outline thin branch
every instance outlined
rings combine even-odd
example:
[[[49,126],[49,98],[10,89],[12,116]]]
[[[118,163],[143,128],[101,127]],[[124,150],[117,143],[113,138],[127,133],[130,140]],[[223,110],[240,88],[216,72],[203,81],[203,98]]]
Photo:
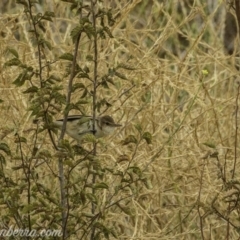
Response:
[[[66,189],[65,179],[64,174],[63,159],[64,158],[60,157],[58,162],[59,174],[60,188],[61,196],[62,216],[63,240],[64,238],[65,240],[68,236],[67,231],[68,208],[68,203]],[[66,129],[66,125],[68,116],[68,112],[69,113],[67,109],[71,102],[71,97],[73,81],[75,76],[75,72],[77,60],[78,50],[81,37],[81,32],[80,32],[76,40],[75,45],[73,59],[71,71],[70,78],[68,82],[68,89],[66,99],[66,109],[64,113],[63,123],[60,136],[58,142],[60,143],[62,140],[64,136]],[[80,19],[82,16],[81,11],[80,13]]]
[[[199,217],[200,225],[201,238],[204,240],[205,238],[204,239],[203,226],[203,216],[201,215],[200,208],[201,195],[202,189],[203,179],[205,164],[204,162],[201,172],[200,181],[200,186],[198,195],[197,204],[197,208]]]
[[[38,23],[39,22],[34,22],[34,19],[31,8],[32,8],[32,4],[30,0],[28,0],[29,8],[30,19],[31,19],[34,30],[35,35],[37,43],[38,60],[39,69],[39,73],[38,73],[40,81],[40,85],[42,89],[43,88],[42,71],[42,67],[41,54],[41,50],[39,42],[39,37],[38,32],[36,26]]]
[[[238,138],[238,110],[239,108],[238,103],[240,91],[240,84],[238,84],[237,93],[236,99],[236,103],[235,120],[235,136],[234,153],[234,163],[232,173],[232,179],[234,179],[236,169],[237,155]]]
[[[96,109],[97,94],[98,78],[97,74],[98,66],[98,48],[97,37],[96,18],[95,9],[96,1],[91,0],[91,5],[92,19],[92,23],[94,31],[94,38],[93,42],[94,46],[93,45],[94,50],[93,59],[94,63],[93,78],[93,97],[92,95],[93,102],[92,106],[93,124],[93,133],[95,133],[95,129]],[[95,227],[93,227],[92,230],[90,239],[93,240],[95,239]],[[96,143],[93,143],[93,154],[95,157],[97,147]],[[92,184],[95,184],[96,180],[96,176],[93,170],[92,180]],[[95,212],[95,205],[96,204],[92,203],[92,213],[94,216]],[[93,196],[95,194],[95,190],[93,187],[92,192]]]
[[[235,10],[237,19],[237,23],[238,33],[240,35],[239,29],[240,23],[240,1],[239,0],[235,0],[235,5],[236,9]]]

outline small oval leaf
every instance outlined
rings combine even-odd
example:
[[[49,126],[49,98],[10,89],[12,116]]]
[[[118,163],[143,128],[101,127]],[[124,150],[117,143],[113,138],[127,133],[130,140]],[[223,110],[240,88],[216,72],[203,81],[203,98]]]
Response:
[[[122,145],[127,145],[131,143],[135,143],[136,145],[137,141],[137,140],[135,136],[133,135],[129,135],[128,137],[127,135],[127,139],[126,137],[122,142],[121,141]]]
[[[62,59],[70,61],[73,61],[73,55],[70,53],[65,53],[58,58]]]

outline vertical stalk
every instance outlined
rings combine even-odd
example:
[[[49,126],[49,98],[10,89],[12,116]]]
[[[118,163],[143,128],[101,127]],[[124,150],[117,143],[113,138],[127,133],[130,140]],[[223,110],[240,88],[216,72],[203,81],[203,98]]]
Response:
[[[63,239],[66,239],[68,236],[67,229],[68,209],[67,193],[65,180],[63,163],[63,159],[64,158],[60,157],[58,162],[59,172],[60,190],[61,196],[62,216],[62,221]],[[59,140],[59,144],[63,138],[65,133],[67,120],[68,114],[68,108],[71,102],[71,96],[72,90],[73,80],[75,76],[75,72],[78,52],[79,44],[81,36],[81,32],[80,32],[75,43],[74,53],[71,71],[70,78],[68,82],[68,90],[66,98],[66,108],[64,112],[63,125],[62,127],[60,136],[58,142]],[[80,19],[81,17],[81,11],[80,13]]]
[[[235,9],[237,20],[238,35],[240,36],[239,25],[240,27],[240,0],[235,0]]]
[[[34,26],[33,27],[36,40],[37,44],[38,61],[39,71],[38,75],[40,82],[40,87],[43,88],[42,68],[41,51],[41,46],[39,36],[37,29],[37,24],[38,24],[34,19],[34,17],[32,11],[32,2],[29,0],[28,1],[28,9],[30,25]],[[29,161],[27,166],[27,170],[24,170],[24,171],[27,181],[28,188],[27,189],[27,202],[30,207],[31,201],[31,161]],[[28,224],[28,228],[31,232],[32,227],[31,226],[31,215],[29,210],[27,214]],[[21,147],[21,141],[19,141],[20,145],[21,155],[22,155],[23,167],[25,164]],[[35,142],[34,147],[32,152],[34,155],[34,149],[36,145],[36,139]],[[47,119],[46,114],[45,112],[44,116],[45,120]],[[44,108],[44,105],[41,106]]]
[[[234,179],[235,175],[237,159],[237,155],[238,139],[238,115],[239,105],[238,105],[240,90],[240,84],[238,84],[236,100],[236,104],[235,108],[236,106],[235,113],[235,135],[234,152],[234,160],[232,174],[232,179]]]
[[[93,123],[93,133],[95,133],[95,124],[96,114],[95,109],[96,111],[97,85],[98,81],[97,77],[98,59],[98,54],[97,35],[96,22],[95,7],[97,0],[95,1],[91,0],[92,21],[92,22],[94,30],[94,37],[93,44],[94,44],[93,48],[94,53],[93,54],[94,67],[93,72],[93,97],[92,95],[93,101],[92,107]],[[91,236],[91,240],[94,240],[95,238],[95,227],[92,228]],[[92,181],[92,185],[94,185],[96,181],[96,176],[93,170]],[[96,147],[97,147],[96,143],[93,143],[93,155],[96,156]],[[95,206],[93,202],[92,204],[92,213],[94,216],[95,212]],[[92,193],[94,196],[95,192],[94,188],[92,188],[92,189]]]
[[[30,19],[31,19],[34,30],[35,37],[37,42],[37,46],[38,58],[39,71],[38,75],[40,80],[40,84],[41,88],[43,88],[42,71],[42,65],[41,54],[41,50],[39,41],[39,37],[36,25],[39,24],[35,22],[34,19],[32,12],[32,4],[30,0],[28,0],[29,10]]]

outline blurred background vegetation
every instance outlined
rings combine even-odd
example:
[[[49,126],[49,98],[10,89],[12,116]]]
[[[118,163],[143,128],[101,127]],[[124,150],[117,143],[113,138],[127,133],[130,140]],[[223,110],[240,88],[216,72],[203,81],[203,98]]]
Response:
[[[111,34],[98,39],[98,76],[114,72],[110,80],[102,81],[97,93],[98,101],[97,114],[107,113],[124,126],[115,135],[100,141],[97,151],[97,157],[86,163],[71,149],[71,155],[65,162],[68,193],[68,205],[69,215],[67,224],[69,239],[90,239],[90,233],[93,226],[97,229],[95,239],[239,239],[239,207],[238,203],[240,194],[239,169],[239,143],[238,138],[240,81],[239,76],[239,1],[195,0],[178,1],[174,0],[116,0],[97,2],[100,9],[111,9],[114,21],[109,27]],[[45,228],[54,229],[61,229],[61,211],[58,172],[58,154],[54,148],[47,132],[49,126],[33,124],[33,119],[42,115],[33,108],[38,93],[29,91],[30,86],[39,84],[38,74],[39,64],[37,45],[31,30],[31,24],[24,11],[24,1],[2,0],[0,4],[0,78],[1,108],[0,131],[0,146],[1,160],[0,180],[2,188],[0,195],[0,207],[1,211],[0,228],[8,229],[10,226],[40,230]],[[54,12],[54,17],[40,26],[42,36],[45,40],[41,53],[41,60],[43,64],[43,79],[49,79],[51,86],[58,87],[59,103],[56,99],[51,103],[55,106],[48,111],[50,121],[63,115],[64,104],[61,100],[67,93],[70,66],[69,61],[60,57],[66,53],[73,53],[75,47],[72,38],[72,31],[79,22],[79,16],[75,9],[71,10],[73,1],[48,0],[34,1],[32,10],[35,14],[39,13]],[[74,79],[74,83],[83,83],[84,87],[76,89],[72,95],[72,101],[75,105],[71,112],[92,114],[91,87],[88,81],[80,77]],[[93,50],[93,43],[86,34],[81,37],[77,62],[81,68],[89,69],[90,75],[94,69],[89,57]],[[91,161],[97,166],[99,184],[93,197],[84,186],[90,184],[86,170]],[[21,82],[19,67],[11,62],[13,57],[19,59],[21,63],[33,68],[35,78]],[[96,205],[95,215],[91,215],[91,203]],[[43,88],[37,99],[41,99],[47,90]],[[81,1],[88,6],[91,1]]]

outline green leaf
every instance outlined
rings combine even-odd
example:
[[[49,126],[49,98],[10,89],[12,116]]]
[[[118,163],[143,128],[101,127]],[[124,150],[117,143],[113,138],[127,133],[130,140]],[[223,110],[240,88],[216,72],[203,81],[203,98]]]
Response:
[[[33,70],[33,67],[27,65],[22,63],[23,64],[21,64],[18,66],[24,69],[28,72],[33,72],[34,68]]]
[[[77,26],[73,29],[72,30],[70,34],[70,35],[72,38],[73,43],[75,43],[80,33],[82,32],[83,28],[80,24],[79,26]]]
[[[142,176],[142,172],[140,168],[136,166],[131,166],[133,167],[129,167],[127,171],[131,171],[136,174],[140,177]]]
[[[82,216],[89,218],[92,218],[90,219],[94,218],[95,215],[91,213],[87,212],[82,212]]]
[[[110,83],[115,86],[115,85],[112,78],[107,75],[105,75],[102,77],[102,81],[100,82],[100,86],[101,85],[106,88],[109,88],[108,83]]]
[[[0,161],[2,164],[6,164],[6,160],[4,155],[0,153]]]
[[[14,166],[10,168],[13,170],[17,170],[24,169],[24,166],[22,165],[18,165],[20,166]]]
[[[78,100],[75,104],[76,106],[85,104],[89,104],[89,101],[87,100],[82,99]]]
[[[32,112],[31,115],[32,116],[39,116],[40,111],[42,114],[41,109],[41,108],[39,104],[37,103],[35,104],[29,105],[31,106],[27,109]]]
[[[90,22],[89,18],[86,16],[84,17],[83,17],[80,19],[80,23],[82,26],[86,24],[89,24]]]
[[[17,137],[14,142],[17,143],[24,142],[22,143],[27,143],[27,139],[24,137]]]
[[[107,184],[103,182],[95,184],[94,184],[93,188],[96,189],[108,189],[109,188]]]
[[[151,100],[151,95],[152,97],[151,91],[147,91],[141,98],[142,101],[146,103],[149,103]]]
[[[137,140],[135,136],[133,135],[129,135],[128,137],[127,135],[127,139],[126,137],[122,142],[121,140],[122,145],[127,145],[131,143],[135,143],[136,145],[137,141]]]
[[[89,39],[91,40],[91,37],[94,36],[95,32],[94,28],[93,28],[92,24],[86,24],[84,27],[85,32]]]
[[[86,64],[83,68],[83,70],[85,73],[89,73],[90,71],[88,66],[87,68]]]
[[[52,21],[50,22],[54,21],[51,19],[56,16],[55,15],[54,12],[46,11],[42,17],[42,19],[44,19],[48,21]]]
[[[61,82],[61,78],[55,75],[50,75],[48,79],[47,78],[46,82],[54,83],[52,82]],[[59,88],[58,90],[60,90]]]
[[[0,143],[0,150],[1,150],[7,154],[7,155],[11,155],[11,152],[9,146],[5,143]]]
[[[27,73],[25,72],[21,73],[20,73],[18,77],[13,81],[13,84],[17,86],[18,87],[22,86],[25,82],[26,81],[26,77]]]
[[[83,83],[76,83],[74,84],[73,84],[72,88],[72,92],[73,92],[77,89],[85,89],[85,87]]]
[[[93,61],[93,56],[91,55],[87,55],[86,58],[87,61]]]
[[[142,126],[139,124],[135,124],[134,126],[141,135],[142,130]]]
[[[99,30],[97,33],[100,35],[101,39],[106,39],[106,36],[104,31],[103,30],[103,29]]]
[[[143,139],[146,140],[147,144],[151,144],[152,142],[152,134],[149,132],[144,132],[144,134],[142,136]]]
[[[147,178],[146,178],[142,179],[142,180],[147,189],[152,189],[153,188],[151,180]]]
[[[97,102],[96,103],[96,108],[99,113],[101,108],[101,107],[105,106],[109,107],[112,105],[108,102],[107,101],[104,97],[103,99],[102,99]]]
[[[50,11],[46,11],[44,14],[44,16],[47,15],[45,16],[55,17],[55,13]]]
[[[69,156],[72,158],[73,157],[72,154],[73,153],[71,145],[68,140],[63,139],[60,143],[59,146],[61,149],[66,150],[67,153],[68,151]],[[67,164],[67,161],[66,162]]]
[[[214,143],[210,142],[205,142],[202,144],[211,148],[214,148],[215,150],[216,146]]]
[[[128,215],[132,215],[132,212],[130,207],[123,206],[118,203],[115,204],[124,212],[124,213]]]
[[[136,70],[136,68],[130,65],[124,63],[120,63],[116,68],[117,69],[124,68],[122,69],[131,70]]]
[[[52,46],[50,42],[45,40],[43,40],[43,44],[46,45],[49,50],[52,50]]]
[[[85,89],[80,97],[81,98],[85,98],[87,96],[88,92],[88,91],[85,87]]]
[[[86,202],[86,193],[83,191],[81,191],[80,194],[80,203],[85,204]]]
[[[56,103],[60,103],[65,104],[66,102],[66,96],[65,95],[60,93],[55,90],[56,91],[52,92],[52,99],[54,99]]]
[[[31,212],[36,209],[37,209],[35,205],[36,204],[25,204],[21,210],[22,213],[25,214]]]
[[[106,79],[107,83],[108,82],[115,86],[115,83],[114,83],[112,78],[108,77]]]
[[[128,80],[126,76],[123,74],[116,71],[115,72],[114,74],[119,78],[124,80]]]
[[[23,91],[24,94],[29,93],[36,93],[38,91],[38,87],[34,86],[32,86],[27,89],[28,90]]]
[[[90,79],[88,74],[86,73],[79,73],[77,76],[77,78],[85,78]]]
[[[75,164],[73,163],[71,159],[67,159],[69,160],[64,160],[64,165],[70,167],[70,168],[74,167]]]
[[[97,198],[94,194],[88,193],[86,193],[86,197],[92,202],[95,203],[99,202],[97,200]]]
[[[18,52],[14,49],[12,48],[7,48],[7,51],[14,55],[14,57],[19,58]]]
[[[115,239],[118,239],[118,235],[115,230],[116,229],[110,229],[110,233],[112,234]]]
[[[80,72],[83,72],[83,69],[78,65],[80,64],[76,63],[75,72],[76,74]],[[71,66],[70,65],[70,67],[71,67]]]
[[[113,39],[113,36],[109,28],[105,26],[103,29],[103,31],[105,31],[111,39],[112,37]]]
[[[70,61],[73,61],[73,55],[70,53],[65,53],[58,58],[62,59]]]
[[[39,23],[42,17],[42,13],[38,13],[35,15],[33,15],[33,21],[35,24]]]
[[[103,81],[99,84],[105,88],[106,88],[110,89],[109,88],[107,81]]]
[[[109,26],[113,26],[113,25],[115,22],[113,15],[111,11],[107,11],[107,15],[108,21]]]
[[[18,58],[14,58],[4,63],[4,66],[18,66],[22,63],[21,62]]]
[[[17,5],[18,4],[21,4],[25,6],[26,7],[28,7],[28,4],[26,0],[16,0]]]
[[[214,152],[208,156],[212,157],[210,158],[217,158],[219,154],[219,153],[215,151],[216,152]]]
[[[75,3],[75,0],[61,0],[61,1],[69,3]]]

